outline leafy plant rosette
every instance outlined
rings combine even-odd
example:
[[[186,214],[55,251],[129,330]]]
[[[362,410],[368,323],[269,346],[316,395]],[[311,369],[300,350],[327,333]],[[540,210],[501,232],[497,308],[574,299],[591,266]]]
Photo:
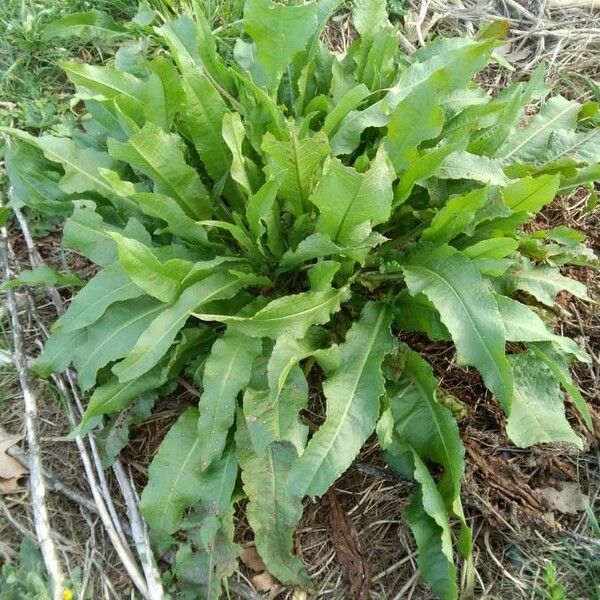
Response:
[[[503,63],[493,24],[473,39],[438,38],[409,57],[399,52],[397,31],[388,23],[384,0],[356,0],[352,14],[357,36],[344,55],[331,51],[320,37],[337,0],[285,5],[265,0],[247,0],[233,59],[226,60],[201,8],[155,27],[152,34],[163,49],[141,62],[106,68],[71,62],[62,65],[86,106],[81,129],[67,139],[16,132],[7,165],[16,202],[73,204],[62,242],[99,266],[99,272],[82,288],[62,315],[35,366],[42,376],[74,365],[81,390],[93,390],[81,426],[82,432],[109,418],[100,434],[114,455],[126,441],[112,426],[117,415],[131,423],[145,420],[157,396],[170,392],[183,376],[200,391],[198,405],[185,410],[167,434],[152,463],[140,504],[158,553],[176,550],[174,569],[181,582],[204,586],[204,596],[218,597],[240,551],[234,540],[234,507],[243,500],[258,552],[271,573],[284,584],[312,587],[304,565],[293,551],[293,532],[302,515],[302,499],[321,497],[347,469],[374,431],[390,467],[416,484],[404,517],[415,535],[420,572],[442,598],[457,598],[455,545],[470,575],[471,535],[459,499],[465,456],[455,417],[439,400],[437,379],[426,359],[398,339],[400,332],[414,332],[453,345],[458,363],[475,368],[506,414],[506,433],[518,447],[559,441],[583,446],[565,416],[565,398],[572,402],[587,427],[592,425],[586,402],[568,374],[570,363],[589,359],[572,339],[554,334],[546,322],[560,290],[587,299],[585,286],[561,274],[560,266],[596,264],[580,233],[564,227],[524,232],[523,225],[557,196],[600,177],[597,106],[548,95],[542,68],[493,97],[472,80],[490,61]],[[305,418],[310,390],[318,390],[327,407],[321,423]],[[525,107],[536,101],[542,106],[526,125],[521,122]]]

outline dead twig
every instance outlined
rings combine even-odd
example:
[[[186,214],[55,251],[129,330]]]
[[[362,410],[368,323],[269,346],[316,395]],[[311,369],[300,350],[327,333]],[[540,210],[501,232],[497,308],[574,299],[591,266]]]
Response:
[[[64,585],[64,574],[54,542],[45,501],[46,489],[43,474],[37,432],[37,401],[30,385],[16,300],[12,289],[7,289],[7,296],[8,311],[10,315],[14,350],[14,355],[13,359],[18,376],[24,400],[24,420],[28,445],[30,475],[29,480],[34,521],[35,531],[46,569],[50,578],[52,593],[55,600],[59,600],[63,597]],[[1,231],[0,256],[2,260],[5,280],[11,279],[11,271],[9,263],[8,238],[6,227],[2,227]]]

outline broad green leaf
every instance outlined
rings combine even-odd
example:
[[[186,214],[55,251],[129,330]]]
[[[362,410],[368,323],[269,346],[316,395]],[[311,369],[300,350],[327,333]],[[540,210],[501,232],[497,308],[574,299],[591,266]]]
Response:
[[[144,98],[144,115],[147,121],[154,123],[166,132],[170,131],[175,115],[180,111],[183,104],[184,93],[178,72],[172,61],[159,55],[149,64],[150,74],[146,82]]]
[[[201,246],[210,246],[205,229],[187,214],[173,198],[159,194],[139,192],[133,194],[130,198],[140,209],[144,213],[152,217],[159,219],[167,224],[167,230],[185,240],[192,242]]]
[[[29,143],[17,142],[5,147],[5,167],[10,185],[9,201],[12,206],[29,206],[43,213],[65,215],[70,212],[71,204],[65,197],[65,193],[58,187],[61,176],[57,165],[52,164],[43,157],[40,149]]]
[[[163,310],[164,305],[154,299],[147,296],[143,296],[129,301],[112,304],[97,321],[86,330],[86,342],[77,348],[73,362],[78,374],[78,382],[80,387],[85,390],[90,388],[95,384],[97,371],[110,362],[128,355],[138,340],[148,328],[155,318]]]
[[[155,187],[154,191],[174,198],[189,215],[198,219],[207,218],[212,214],[212,210],[208,193],[195,170],[185,162],[180,138],[173,134],[166,133],[154,124],[147,122],[141,130],[130,137],[126,144],[111,139],[107,142],[110,155],[115,159],[125,162],[138,169],[154,181]]]
[[[543,157],[544,162],[556,161],[568,159],[572,159],[578,163],[583,163],[587,164],[600,162],[600,132],[598,128],[594,128],[588,131],[579,132],[569,129],[558,129],[551,133],[548,143],[548,147]]]
[[[519,243],[515,239],[508,237],[499,237],[480,241],[461,250],[470,260],[483,259],[501,259],[511,254],[518,249]]]
[[[394,320],[395,326],[401,330],[406,331],[419,331],[423,332],[432,340],[451,341],[452,339],[447,329],[440,319],[440,315],[426,295],[422,294],[411,296],[408,290],[403,290],[395,299],[394,305],[397,309]]]
[[[410,446],[395,441],[384,453],[384,457],[390,466],[404,477],[412,477],[418,485],[411,496],[411,501],[405,512],[405,517],[417,542],[417,563],[426,581],[443,600],[455,600],[459,597],[456,582],[456,569],[453,558],[451,530],[447,512],[443,500],[433,478],[416,450]]]
[[[581,439],[574,433],[565,416],[563,394],[558,383],[547,366],[541,363],[531,351],[510,356],[510,360],[514,375],[514,391],[513,402],[508,415],[506,431],[511,440],[519,447],[523,448],[539,443],[569,442],[575,444],[580,450],[583,446]]]
[[[79,277],[72,273],[59,273],[53,268],[47,265],[41,265],[32,269],[21,271],[18,276],[8,280],[0,284],[0,291],[20,286],[37,286],[50,284],[64,286],[64,285],[73,286],[79,286],[83,285],[83,281]]]
[[[484,156],[480,156],[465,151],[453,153],[447,156],[442,162],[435,174],[441,179],[468,179],[484,183],[490,185],[506,185],[509,180],[503,171],[499,161]]]
[[[119,265],[115,263],[102,270],[85,285],[73,299],[65,313],[53,325],[53,331],[67,331],[79,329],[90,325],[100,318],[107,308],[115,302],[129,300],[140,296],[142,292],[127,276]]]
[[[130,353],[125,359],[113,367],[112,371],[118,377],[120,382],[125,382],[140,376],[150,370],[162,357],[166,353],[173,342],[178,332],[184,325],[191,313],[203,305],[214,300],[230,298],[241,289],[242,285],[237,277],[224,273],[217,273],[207,277],[184,290],[176,302],[167,307],[163,307],[159,315],[147,326]]]
[[[284,583],[290,585],[299,585],[306,588],[313,587],[300,559],[292,554],[293,541],[292,537],[293,529],[300,519],[302,512],[301,498],[288,488],[288,476],[297,461],[297,452],[293,444],[283,441],[275,441],[268,445],[262,454],[242,462],[242,477],[244,488],[249,500],[246,510],[247,519],[254,532],[256,548],[271,574]]]
[[[63,245],[75,250],[100,266],[107,266],[117,261],[117,254],[116,245],[108,233],[112,231],[121,231],[126,235],[144,243],[150,243],[150,236],[136,219],[130,219],[126,227],[122,230],[105,223],[100,215],[94,211],[93,203],[76,201],[72,216],[66,221],[63,234]]]
[[[311,291],[324,291],[331,288],[334,277],[341,267],[341,263],[336,261],[320,261],[312,266],[311,266],[307,273]]]
[[[418,158],[419,154],[417,149],[422,142],[436,137],[441,131],[444,121],[444,114],[440,106],[440,96],[447,85],[447,79],[443,70],[440,70],[419,85],[395,107],[388,124],[385,145],[397,174],[402,171]]]
[[[486,385],[497,397],[508,412],[510,407],[513,387],[511,370],[505,354],[504,328],[495,298],[474,264],[459,252],[448,246],[435,246],[422,242],[408,255],[403,267],[406,283],[412,296],[423,292],[438,310],[442,321],[452,336],[461,360],[465,363],[477,367]]]
[[[361,173],[350,167],[345,167],[338,159],[332,159],[326,166],[322,177],[309,200],[319,208],[319,216],[316,226],[317,232],[329,236],[332,241],[347,246],[356,246],[365,239],[373,226],[385,222],[390,216],[392,201],[392,183],[394,175],[386,153],[380,150],[367,173]]]
[[[153,249],[135,240],[123,236],[115,232],[108,233],[117,244],[118,260],[122,267],[129,277],[137,286],[148,294],[166,303],[173,302],[179,294],[182,282],[191,271],[193,264],[188,261],[176,258],[161,262],[154,252]]]
[[[226,584],[226,580],[235,571],[240,548],[233,542],[234,530],[234,511],[232,500],[238,470],[234,452],[229,448],[224,457],[209,479],[203,482],[203,495],[199,502],[194,505],[190,514],[184,521],[183,526],[188,532],[188,538],[194,543],[196,550],[191,553],[189,546],[180,543],[176,556],[174,571],[179,581],[193,584],[194,594],[199,591],[197,586],[202,586],[202,591],[207,599],[220,598],[222,584]]]
[[[211,178],[216,182],[227,173],[231,160],[231,154],[221,134],[221,128],[224,116],[227,112],[227,107],[220,94],[205,74],[197,71],[191,71],[184,76],[184,86],[186,98],[186,108],[187,128],[198,154]]]
[[[269,0],[248,0],[244,5],[244,29],[252,38],[256,46],[256,67],[252,68],[252,73],[254,82],[271,90],[275,90],[285,69],[292,61],[295,55],[307,47],[318,26],[317,20],[318,2],[313,1],[298,5],[290,5],[278,4]]]
[[[277,217],[278,216],[274,205],[277,193],[282,182],[283,174],[279,173],[276,177],[268,179],[261,187],[258,191],[249,198],[246,209],[246,215],[250,231],[257,240],[261,237],[266,228],[269,241],[269,247],[273,253],[278,254],[281,252],[283,244],[281,237],[281,229]]]
[[[328,235],[317,233],[312,234],[301,241],[295,250],[291,250],[286,251],[281,260],[281,268],[288,269],[298,265],[303,262],[318,258],[322,258],[334,255],[350,258],[360,263],[363,263],[370,249],[385,241],[387,239],[374,231],[358,244],[348,247],[338,245],[331,241]]]
[[[582,395],[579,389],[574,383],[569,372],[569,366],[570,360],[564,357],[549,344],[545,343],[531,343],[527,345],[534,355],[546,365],[552,374],[558,381],[570,398],[583,419],[584,423],[591,432],[594,428],[592,418],[588,404]]]
[[[94,98],[100,97],[118,102],[126,114],[127,118],[137,122],[143,117],[144,111],[143,101],[145,88],[145,83],[140,79],[129,73],[110,67],[97,66],[70,61],[62,61],[58,64],[65,72],[70,81],[77,87],[78,91],[90,94]]]
[[[514,212],[525,211],[529,213],[536,213],[553,200],[557,193],[560,182],[560,175],[542,175],[536,178],[527,177],[516,181],[505,187],[502,191],[502,197],[506,205]]]
[[[201,438],[197,450],[202,468],[206,469],[215,459],[219,458],[225,446],[228,433],[234,421],[237,395],[248,383],[251,373],[252,363],[261,350],[260,340],[253,339],[232,331],[228,331],[215,342],[206,361],[202,381],[202,395],[199,402],[198,434]]]
[[[342,121],[330,143],[333,155],[349,154],[359,146],[361,134],[369,127],[384,127],[388,122],[389,116],[396,106],[434,73],[442,68],[447,78],[447,87],[444,91],[448,93],[457,88],[464,87],[474,74],[483,68],[487,62],[495,41],[474,42],[466,39],[459,41],[451,51],[441,52],[425,58],[422,62],[415,61],[402,72],[395,85],[389,89],[384,98],[362,110],[351,111]]]
[[[59,185],[66,194],[78,194],[93,191],[109,198],[114,195],[113,190],[102,177],[99,172],[99,168],[114,168],[114,162],[108,154],[82,145],[72,139],[55,137],[47,135],[34,137],[27,133],[15,130],[6,130],[12,135],[40,149],[48,160],[61,164],[64,170],[64,175],[60,178]]]
[[[65,38],[72,36],[83,38],[85,40],[94,40],[98,43],[112,41],[116,38],[122,37],[127,30],[120,24],[116,22],[108,15],[99,11],[95,10],[88,12],[73,13],[59,19],[55,20],[44,26],[40,33],[41,40],[45,42],[57,37]]]
[[[590,358],[572,339],[554,334],[547,327],[540,317],[531,309],[524,304],[508,297],[497,294],[496,298],[505,329],[506,340],[512,342],[552,342],[563,351],[584,362],[589,362]]]
[[[251,386],[246,391],[243,402],[243,410],[246,420],[250,439],[255,450],[259,455],[272,442],[278,440],[287,440],[295,445],[298,453],[302,453],[306,444],[308,428],[299,421],[299,412],[306,407],[308,402],[308,384],[303,372],[298,365],[300,361],[318,352],[317,348],[323,341],[318,330],[311,330],[301,341],[289,335],[283,335],[276,342],[264,367],[257,365]]]
[[[218,500],[226,487],[224,481],[235,481],[235,464],[229,459],[207,471],[202,471],[197,450],[200,439],[197,429],[198,412],[196,408],[188,408],[171,428],[164,439],[149,468],[148,483],[142,494],[140,505],[142,513],[149,525],[153,539],[160,544],[168,544],[171,540],[171,536],[177,529],[180,523],[185,509],[202,499],[208,504],[212,501]],[[227,472],[225,480],[223,471]]]
[[[325,117],[323,124],[322,130],[329,138],[334,133],[341,120],[351,111],[357,108],[361,103],[369,94],[369,88],[363,84],[359,84],[349,89],[332,107]]]
[[[460,502],[460,484],[464,471],[464,449],[461,443],[457,424],[451,412],[437,400],[437,383],[430,365],[417,353],[410,350],[404,351],[404,371],[398,383],[389,389],[388,396],[395,424],[395,433],[398,440],[413,447],[420,457],[430,459],[444,467],[444,472],[438,484],[440,492],[446,503],[448,510],[452,510],[457,516],[463,518]]]
[[[353,4],[352,21],[361,38],[372,38],[379,30],[385,26],[387,19],[387,6],[385,0],[355,0]]]
[[[319,292],[305,292],[276,299],[250,317],[245,317],[230,315],[193,313],[195,317],[205,321],[216,321],[225,323],[243,334],[253,337],[267,337],[275,339],[284,334],[289,334],[296,337],[302,337],[311,326],[328,322],[332,313],[337,312],[341,304],[349,298],[349,291],[347,287]]]
[[[446,144],[425,152],[407,168],[401,176],[398,183],[394,189],[394,198],[393,205],[397,206],[405,202],[413,189],[414,185],[434,175],[439,169],[447,157],[458,151],[462,150],[464,145],[461,141],[454,144]]]
[[[525,259],[522,265],[507,274],[505,283],[509,291],[521,290],[530,294],[540,302],[548,306],[554,306],[557,294],[564,290],[581,299],[589,300],[586,287],[583,283],[562,275],[558,268],[547,266],[538,267]]]
[[[230,171],[232,179],[242,186],[247,194],[252,194],[252,185],[248,170],[249,170],[249,160],[244,155],[242,146],[246,135],[245,129],[239,114],[235,112],[228,112],[223,116],[222,125],[222,137],[230,151],[232,158]]]
[[[59,331],[53,334],[47,339],[42,352],[32,363],[32,370],[41,377],[47,377],[53,373],[65,371],[73,359],[75,352],[86,342],[86,335],[85,331],[79,330],[74,331]]]
[[[158,366],[140,377],[121,384],[115,377],[94,390],[82,419],[81,426],[85,427],[94,417],[120,411],[128,407],[143,394],[160,386],[165,381],[166,371],[163,366]]]
[[[463,232],[472,221],[477,211],[486,203],[488,196],[488,192],[487,188],[480,188],[464,195],[451,197],[447,202],[435,215],[429,227],[424,230],[422,234],[422,239],[438,243],[446,243],[453,239]]]
[[[323,382],[323,390],[327,403],[327,413],[325,421],[310,440],[305,451],[292,467],[289,476],[289,485],[295,496],[321,496],[349,466],[368,437],[374,430],[379,412],[379,398],[383,392],[383,376],[381,372],[381,365],[384,358],[394,347],[394,339],[390,330],[392,315],[390,308],[382,304],[370,302],[364,308],[360,319],[353,324],[341,349],[341,366]]]
[[[298,139],[295,132],[291,132],[290,141],[278,141],[272,134],[267,133],[263,139],[262,150],[267,154],[269,171],[272,176],[276,176],[279,172],[284,171],[283,180],[278,195],[286,204],[287,208],[298,218],[307,211],[309,196],[314,186],[319,167],[329,152],[327,136],[320,132],[309,138]]]
[[[575,125],[581,105],[576,102],[568,100],[560,96],[555,96],[547,101],[538,113],[525,128],[519,129],[502,145],[496,154],[506,162],[530,161],[535,164],[539,162],[540,157],[544,156],[551,133],[557,129],[572,129]]]

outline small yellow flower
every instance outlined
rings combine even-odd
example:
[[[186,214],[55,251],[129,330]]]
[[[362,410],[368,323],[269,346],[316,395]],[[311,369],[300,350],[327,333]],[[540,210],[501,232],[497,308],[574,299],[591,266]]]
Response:
[[[62,595],[63,600],[73,600],[73,593],[71,589],[64,589]]]

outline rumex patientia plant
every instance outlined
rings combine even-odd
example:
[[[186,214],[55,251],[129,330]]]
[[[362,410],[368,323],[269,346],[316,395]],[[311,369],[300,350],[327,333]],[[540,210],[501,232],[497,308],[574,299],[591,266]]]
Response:
[[[226,61],[201,6],[146,31],[154,40],[152,55],[106,68],[71,62],[62,65],[85,108],[81,128],[69,137],[34,137],[16,130],[7,163],[15,202],[69,212],[62,242],[100,268],[58,320],[36,366],[40,375],[75,367],[80,388],[91,393],[81,432],[123,414],[130,424],[146,419],[156,398],[172,391],[182,376],[200,391],[199,405],[185,409],[167,434],[152,463],[140,503],[158,552],[175,551],[175,574],[203,597],[219,597],[223,581],[234,570],[239,549],[234,540],[234,507],[243,499],[257,550],[271,573],[286,585],[312,586],[292,543],[305,497],[321,497],[348,468],[369,436],[376,433],[388,465],[416,484],[404,516],[415,536],[421,575],[442,598],[457,597],[455,545],[470,578],[471,536],[459,498],[465,457],[455,417],[438,399],[438,383],[424,356],[397,339],[401,332],[414,332],[453,345],[458,363],[475,368],[506,414],[506,433],[518,447],[559,441],[583,445],[564,415],[567,396],[588,428],[592,426],[586,402],[568,374],[572,361],[589,359],[573,340],[552,333],[546,321],[561,290],[586,299],[586,286],[561,274],[560,266],[596,264],[580,233],[565,227],[527,232],[522,227],[558,195],[590,183],[600,175],[597,106],[548,95],[543,69],[491,96],[472,80],[491,62],[502,62],[493,25],[473,39],[439,38],[409,56],[399,52],[397,31],[388,23],[384,0],[356,0],[351,11],[357,36],[343,56],[321,42],[322,29],[339,2],[324,0],[288,5],[265,0],[245,2],[242,34]],[[324,420],[311,433],[303,417],[311,385],[326,401]],[[525,106],[540,105],[527,124],[522,121]]]

